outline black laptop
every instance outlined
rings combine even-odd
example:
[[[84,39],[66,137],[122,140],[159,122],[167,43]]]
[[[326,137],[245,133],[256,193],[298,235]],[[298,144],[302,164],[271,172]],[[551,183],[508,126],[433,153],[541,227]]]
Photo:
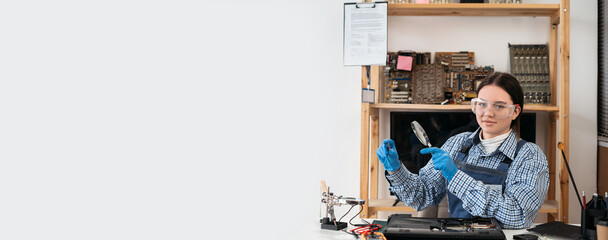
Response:
[[[386,228],[384,229],[383,233],[388,240],[411,239],[460,239],[464,240],[475,239],[497,239],[504,240],[506,238],[501,228],[496,220],[492,218],[421,218],[413,217],[409,214],[394,214],[389,217]]]

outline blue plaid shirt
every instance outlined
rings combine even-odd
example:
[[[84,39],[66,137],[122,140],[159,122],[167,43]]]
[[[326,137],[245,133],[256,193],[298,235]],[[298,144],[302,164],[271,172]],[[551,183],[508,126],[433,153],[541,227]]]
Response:
[[[516,158],[514,158],[517,141],[516,135],[512,132],[495,152],[484,154],[478,137],[480,129],[473,133],[469,132],[459,134],[448,139],[441,148],[449,153],[453,160],[467,138],[473,138],[474,144],[469,151],[469,157],[465,160],[467,164],[488,168],[496,169],[501,161],[507,156],[513,160],[509,168],[505,184],[504,194],[498,189],[493,189],[459,170],[448,185],[440,170],[435,170],[431,161],[416,174],[411,173],[403,165],[393,174],[386,173],[386,177],[390,184],[389,189],[396,194],[400,200],[418,211],[439,204],[449,191],[462,200],[464,209],[474,216],[494,218],[498,220],[504,228],[522,228],[529,227],[533,222],[545,199],[549,185],[549,172],[546,157],[540,148],[533,143],[526,143],[520,150]]]

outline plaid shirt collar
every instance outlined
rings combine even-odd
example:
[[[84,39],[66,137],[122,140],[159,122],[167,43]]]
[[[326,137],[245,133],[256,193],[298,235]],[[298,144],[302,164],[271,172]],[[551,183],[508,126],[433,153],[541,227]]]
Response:
[[[497,150],[499,151],[510,159],[514,160],[516,147],[517,143],[517,139],[516,135],[514,131],[511,131],[509,135],[504,141],[498,148]],[[476,145],[481,144],[480,137],[481,132],[481,128],[478,128],[474,133],[469,136],[467,140],[472,138],[474,145]],[[481,146],[476,146],[480,149],[482,149]]]

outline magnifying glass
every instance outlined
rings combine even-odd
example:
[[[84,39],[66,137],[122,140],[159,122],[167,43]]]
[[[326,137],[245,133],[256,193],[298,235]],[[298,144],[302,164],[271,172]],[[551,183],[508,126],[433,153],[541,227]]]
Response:
[[[414,121],[410,123],[414,133],[419,140],[422,144],[428,147],[432,147],[428,136],[423,128],[417,121]]]

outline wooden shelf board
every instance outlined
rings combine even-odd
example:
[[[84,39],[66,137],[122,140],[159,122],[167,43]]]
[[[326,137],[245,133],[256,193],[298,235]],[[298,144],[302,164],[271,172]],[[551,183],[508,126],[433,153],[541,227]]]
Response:
[[[370,199],[368,206],[370,210],[375,211],[398,211],[396,212],[405,211],[417,211],[411,207],[405,206],[404,202],[399,202],[396,206],[392,206],[395,200],[393,199]],[[545,200],[544,204],[541,207],[539,213],[549,213],[558,214],[558,202],[555,200]]]
[[[405,211],[416,211],[416,210],[410,207],[406,206],[403,202],[399,202],[396,206],[392,206],[395,201],[394,199],[370,199],[369,202],[368,206],[370,210],[375,211],[400,211],[398,212]]]
[[[558,212],[558,204],[557,200],[545,200],[544,204],[542,205],[540,210],[539,213],[550,213],[557,214]]]
[[[464,111],[472,109],[470,105],[462,105],[450,104],[446,105],[430,104],[406,104],[384,103],[380,103],[376,104],[371,104],[370,107],[373,108],[383,109],[402,110],[426,110],[439,111],[443,110],[448,111],[460,110]]]
[[[560,10],[559,4],[472,4],[462,4],[458,3],[442,4],[418,4],[396,3],[388,4],[388,15],[391,16],[543,16],[550,17],[556,15]]]
[[[524,105],[524,112],[527,111],[546,112],[557,112],[559,111],[559,107],[557,106],[546,105],[534,104],[526,104],[528,105]]]
[[[417,110],[440,111],[468,111],[472,110],[470,105],[447,104],[449,105],[427,104],[405,104],[383,103],[376,104],[371,104],[369,107],[379,109],[402,110]],[[524,107],[524,111],[543,112],[558,112],[559,108],[558,106],[543,105],[537,104],[525,104]]]

